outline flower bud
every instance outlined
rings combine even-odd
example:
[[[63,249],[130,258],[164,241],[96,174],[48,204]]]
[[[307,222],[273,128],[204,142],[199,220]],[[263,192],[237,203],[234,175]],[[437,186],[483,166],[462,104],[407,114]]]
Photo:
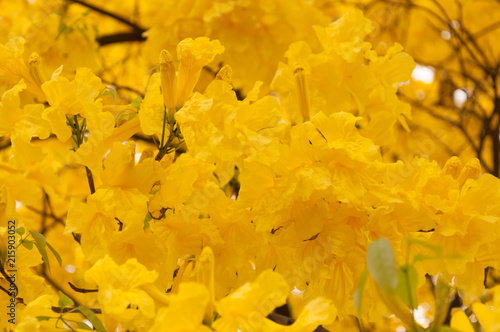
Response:
[[[209,301],[207,305],[205,313],[204,322],[209,325],[212,323],[215,302],[214,295],[214,256],[213,252],[210,247],[205,247],[202,251],[200,256],[196,264],[196,276],[197,282],[202,284],[206,286],[209,291]]]
[[[309,101],[308,90],[306,82],[305,70],[301,67],[295,67],[294,73],[296,84],[298,97],[299,109],[302,116],[304,122],[308,121],[310,116],[309,111]]]
[[[194,263],[195,259],[193,255],[186,255],[185,257],[181,259],[180,266],[174,279],[172,287],[171,293],[178,293],[179,289],[179,286],[181,282],[186,282],[190,280],[191,273],[193,270]]]
[[[474,179],[474,180],[478,179],[481,173],[481,168],[480,161],[476,158],[471,158],[466,164],[462,170],[458,178],[459,186],[461,189],[465,183],[468,179]]]
[[[169,52],[163,49],[160,54],[159,64],[160,70],[161,86],[164,103],[167,110],[168,114],[169,123],[173,123],[175,110],[177,90],[177,78],[173,58]]]
[[[47,80],[43,72],[42,65],[42,61],[40,56],[35,52],[33,52],[29,58],[29,71],[31,76],[38,87],[42,87],[40,86],[47,81]]]
[[[224,81],[228,83],[231,83],[232,75],[232,70],[230,66],[228,65],[224,65],[219,71],[217,74],[215,79]]]
[[[451,175],[454,179],[458,178],[463,167],[461,160],[458,157],[454,156],[450,158],[449,158],[445,164],[441,172],[441,175]]]

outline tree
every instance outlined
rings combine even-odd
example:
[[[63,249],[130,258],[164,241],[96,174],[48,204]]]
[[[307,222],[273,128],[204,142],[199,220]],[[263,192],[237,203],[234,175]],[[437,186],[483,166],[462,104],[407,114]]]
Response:
[[[497,72],[494,38],[496,25],[482,25],[475,15],[495,12],[498,3],[440,2],[249,1],[109,2],[102,6],[96,2],[47,0],[34,2],[13,2],[2,7],[0,62],[2,97],[0,107],[0,273],[1,304],[9,311],[0,317],[1,330],[34,331],[57,329],[112,331],[334,331],[352,328],[362,330],[497,330],[499,322],[500,179],[488,173],[498,170]],[[432,67],[436,74],[432,85],[415,79],[415,65]],[[429,49],[415,37],[420,33],[444,49]],[[468,94],[462,105],[454,95],[458,90]],[[407,18],[418,22],[402,25]]]

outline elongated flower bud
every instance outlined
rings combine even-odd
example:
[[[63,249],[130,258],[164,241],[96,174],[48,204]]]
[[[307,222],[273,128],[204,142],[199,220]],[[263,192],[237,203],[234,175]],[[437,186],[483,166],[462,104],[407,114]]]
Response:
[[[35,52],[33,52],[29,58],[29,70],[30,74],[34,81],[38,86],[38,87],[42,87],[40,86],[47,81],[47,80],[43,72],[42,65],[42,61],[40,56]]]
[[[480,175],[481,171],[481,167],[480,162],[477,158],[471,158],[466,164],[462,170],[458,178],[459,186],[461,189],[465,183],[468,179],[478,179]]]
[[[454,179],[458,178],[463,167],[461,160],[458,157],[454,156],[450,158],[449,158],[445,164],[441,172],[442,175],[451,175]]]
[[[297,67],[294,71],[294,76],[295,76],[299,105],[298,105],[304,122],[308,121],[310,116],[309,111],[309,101],[308,90],[306,82],[305,72],[302,67]]]
[[[224,65],[219,71],[216,76],[216,79],[224,81],[228,83],[231,83],[232,75],[232,70],[230,66],[228,65]]]
[[[214,256],[213,252],[210,247],[205,247],[202,252],[196,264],[196,278],[198,282],[206,286],[209,291],[210,296],[209,301],[207,305],[205,313],[204,322],[210,326],[212,322],[215,302],[214,295]]]
[[[152,298],[157,301],[165,305],[168,305],[170,301],[169,296],[165,293],[159,290],[155,285],[151,284],[146,284],[141,286],[142,290],[143,290]]]
[[[165,107],[166,107],[168,114],[169,123],[173,123],[175,110],[177,91],[177,78],[172,55],[166,50],[162,50],[160,54],[159,62],[161,82],[162,93]]]
[[[190,276],[192,271],[193,271],[194,261],[195,259],[193,255],[186,255],[181,261],[179,269],[175,278],[174,279],[171,292],[174,293],[178,293],[180,283],[189,281]]]
[[[181,108],[191,95],[199,79],[203,67],[212,61],[217,54],[220,54],[225,50],[218,40],[210,40],[206,37],[199,37],[194,40],[190,38],[185,39],[178,44],[177,49],[177,55],[180,62],[178,76],[178,86],[177,107]]]

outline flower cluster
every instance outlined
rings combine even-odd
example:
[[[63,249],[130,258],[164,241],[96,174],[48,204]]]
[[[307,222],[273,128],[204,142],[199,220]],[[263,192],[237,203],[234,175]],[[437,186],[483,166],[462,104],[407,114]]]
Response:
[[[158,64],[143,81],[144,96],[125,101],[89,67],[77,67],[73,75],[60,66],[49,77],[38,52],[26,59],[25,39],[14,36],[0,46],[0,69],[9,79],[0,104],[0,259],[2,291],[10,281],[5,254],[8,221],[17,220],[16,326],[0,315],[0,330],[12,331],[86,330],[88,321],[98,331],[312,331],[321,325],[332,331],[367,325],[376,328],[423,330],[425,324],[415,319],[420,303],[432,307],[434,330],[442,327],[452,292],[457,292],[470,312],[454,309],[450,325],[454,330],[472,330],[468,316],[474,312],[484,331],[496,331],[500,325],[500,286],[484,288],[484,270],[491,279],[500,268],[500,179],[482,172],[477,158],[464,161],[452,156],[441,169],[437,162],[417,157],[408,162],[386,162],[381,151],[396,142],[395,130],[399,125],[408,130],[407,119],[411,118],[410,106],[398,98],[399,85],[409,79],[416,62],[396,43],[380,54],[366,38],[374,27],[361,11],[353,11],[328,24],[318,9],[293,2],[230,1],[220,2],[197,1],[195,6],[186,2],[166,20],[153,22],[144,51],[159,56]],[[268,38],[238,39],[257,23],[266,27],[280,42],[270,47]],[[217,63],[224,63],[203,90],[198,88],[204,68],[217,68]],[[281,324],[274,311],[285,304],[290,311],[289,324]],[[265,59],[278,65],[274,74],[252,58]],[[169,34],[189,35],[174,48],[161,40],[177,40]],[[302,14],[312,21],[304,20],[289,33],[288,24]],[[5,308],[11,299],[2,292],[0,303]],[[164,2],[167,10],[177,6]]]

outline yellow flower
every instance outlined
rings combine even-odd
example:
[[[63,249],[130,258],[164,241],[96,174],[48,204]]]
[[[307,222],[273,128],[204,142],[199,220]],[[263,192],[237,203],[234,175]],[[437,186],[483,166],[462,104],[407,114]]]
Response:
[[[139,113],[140,125],[142,131],[147,135],[156,135],[160,140],[163,131],[164,103],[160,88],[161,84],[161,78],[160,73],[154,73],[149,80],[145,97],[141,105],[141,109]]]
[[[454,308],[452,312],[452,319],[451,317],[450,327],[457,331],[464,332],[473,332],[475,331],[470,322],[467,316],[462,309],[456,308]]]
[[[193,40],[192,38],[185,39],[178,44],[177,49],[177,53],[180,63],[178,77],[178,86],[177,107],[182,107],[191,94],[200,76],[202,68],[213,60],[216,55],[224,53],[224,48],[218,40],[209,41],[211,40],[206,37],[199,37]]]
[[[322,113],[318,113],[311,121],[326,139],[328,143],[329,148],[344,150],[347,155],[353,159],[369,162],[380,159],[378,147],[374,145],[372,141],[362,136],[356,128],[356,123],[359,119],[351,114],[342,112],[332,114],[328,117]]]
[[[30,72],[30,68],[26,64],[23,58],[25,40],[21,37],[11,37],[5,45],[0,44],[0,73],[9,75],[10,77],[18,80],[23,79],[27,84],[28,90],[41,100],[46,99],[40,87],[41,81],[37,81]]]
[[[207,304],[204,317],[204,321],[210,325],[213,319],[214,303],[215,302],[214,297],[215,280],[214,279],[214,254],[211,248],[207,246],[202,251],[196,263],[196,268],[195,272],[196,276],[198,282],[203,285],[208,289],[209,293],[209,300]]]
[[[159,163],[155,161],[153,157],[141,159],[137,164],[135,163],[136,145],[134,142],[129,142],[125,145],[115,141],[111,150],[104,161],[104,169],[101,177],[104,187],[119,188],[137,194],[149,195],[154,183],[159,180]],[[115,196],[113,200],[120,201]]]
[[[43,295],[31,301],[21,312],[20,317],[18,317],[17,324],[15,331],[18,332],[30,332],[47,331],[53,328],[54,321],[41,321],[35,317],[40,316],[46,316],[50,317],[54,315],[54,313],[51,309],[53,300],[53,295]]]
[[[26,105],[23,109],[19,107],[21,103],[19,95],[26,87],[24,80],[21,80],[18,84],[11,89],[5,92],[2,96],[2,100],[0,104],[0,135],[20,135],[25,142],[30,142],[31,138],[36,136],[42,139],[44,139],[48,137],[50,133],[50,126],[48,122],[42,119],[43,105],[39,104]]]
[[[247,283],[239,288],[231,294],[224,298],[216,305],[217,311],[220,316],[214,323],[213,326],[217,331],[224,332],[235,331],[239,329],[243,332],[251,332],[264,331],[266,316],[270,313],[277,307],[285,303],[289,293],[289,287],[281,275],[270,270],[261,273],[253,283]]]
[[[269,320],[266,320],[267,327],[264,331],[275,332],[312,332],[320,325],[332,323],[335,319],[337,310],[332,304],[331,301],[324,298],[318,297],[306,304],[296,321],[288,326],[281,325]]]
[[[371,48],[371,44],[363,40],[374,28],[370,20],[364,17],[363,13],[359,10],[356,10],[351,13],[346,14],[340,18],[334,21],[326,28],[320,27],[315,27],[316,33],[322,45],[326,52],[339,54],[342,58],[348,62],[352,62],[356,60],[357,57],[363,56],[365,51]]]
[[[80,242],[84,253],[87,259],[91,262],[95,262],[106,255],[113,230],[119,227],[111,211],[102,211],[98,201],[91,200],[86,203],[81,202],[77,199],[73,199],[70,204],[64,234],[78,233],[83,234]]]
[[[102,308],[103,314],[108,315],[120,322],[129,322],[139,315],[143,315],[146,319],[151,319],[155,317],[155,303],[148,293],[140,287],[152,284],[158,277],[157,271],[148,271],[145,267],[138,263],[136,259],[130,259],[122,265],[117,265],[108,255],[95,263],[85,274],[85,281],[97,284],[99,290],[98,295],[99,304]]]
[[[203,318],[206,307],[209,301],[209,293],[205,286],[198,283],[190,282],[180,284],[179,293],[170,296],[170,304],[166,307],[160,308],[156,316],[154,325],[150,329],[151,332],[164,330],[168,326],[168,331],[175,332],[208,332],[212,330],[203,324]]]
[[[45,94],[50,107],[46,108],[43,113],[43,118],[50,122],[53,131],[61,141],[66,142],[71,136],[71,130],[67,125],[66,115],[80,115],[85,118],[95,119],[102,110],[102,103],[95,98],[99,95],[101,87],[101,79],[94,75],[89,68],[78,68],[76,74],[75,79],[71,82],[66,78],[59,76],[59,72],[55,73],[51,80],[42,85],[42,89]]]
[[[177,78],[172,56],[168,51],[162,50],[159,63],[160,69],[161,85],[164,104],[168,112],[169,119],[169,123],[173,123],[176,104],[177,92]]]
[[[481,326],[485,332],[495,332],[500,331],[500,286],[498,285],[490,290],[493,296],[492,306],[488,306],[480,302],[476,302],[472,304],[472,309],[478,320]]]

